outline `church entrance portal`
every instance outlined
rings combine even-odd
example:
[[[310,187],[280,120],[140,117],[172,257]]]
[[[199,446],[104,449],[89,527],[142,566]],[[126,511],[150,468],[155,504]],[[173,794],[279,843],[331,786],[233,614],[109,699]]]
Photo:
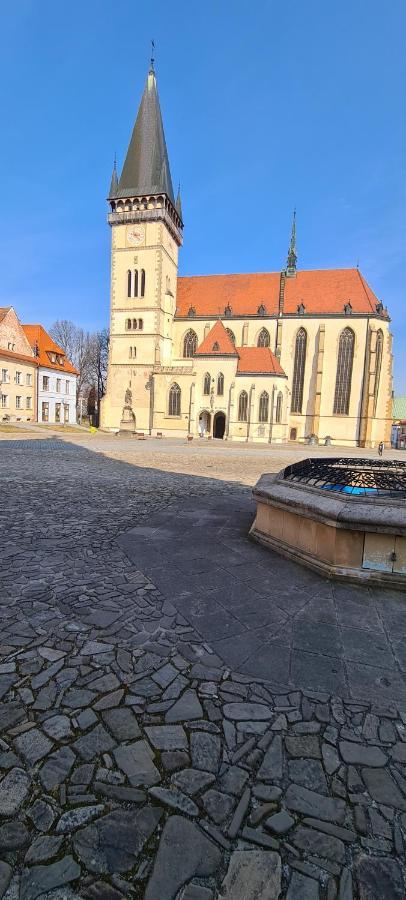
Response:
[[[199,436],[204,437],[211,434],[211,414],[207,411],[202,411],[199,416],[199,424],[198,422]]]
[[[224,437],[226,420],[224,412],[217,412],[214,417],[214,421],[213,434],[214,438],[222,439]]]

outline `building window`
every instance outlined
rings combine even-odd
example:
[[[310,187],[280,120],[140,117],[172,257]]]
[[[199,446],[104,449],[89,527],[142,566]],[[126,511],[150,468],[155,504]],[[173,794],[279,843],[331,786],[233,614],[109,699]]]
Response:
[[[230,328],[227,328],[226,331],[234,345],[235,345],[235,336],[233,332]]]
[[[145,286],[146,280],[145,271],[143,268],[141,271],[141,297],[143,298],[145,294]]]
[[[48,391],[49,389],[49,377],[47,376],[43,376],[42,379],[42,390],[44,391]]]
[[[168,411],[170,416],[181,416],[181,390],[178,384],[174,383],[171,387],[169,393],[169,398]]]
[[[8,350],[14,351],[15,349],[15,343],[11,342],[8,342]]]
[[[248,400],[248,396],[246,391],[242,391],[239,396],[238,413],[238,421],[243,422],[247,422]]]
[[[22,397],[20,396],[16,396],[15,401],[16,409],[21,409],[22,407]]]
[[[262,328],[259,334],[257,342],[257,346],[260,347],[270,347],[270,335],[267,329],[266,328]]]
[[[259,422],[264,423],[268,422],[269,410],[269,396],[267,392],[263,391],[260,396],[259,405]]]
[[[69,380],[66,380],[65,385],[65,394],[68,395],[69,395],[70,391],[70,384]]]
[[[2,394],[1,395],[1,406],[4,410],[4,408],[8,408],[8,395]]]
[[[217,379],[217,393],[220,397],[224,395],[224,377],[223,373],[219,373]]]
[[[134,297],[138,297],[138,270],[134,270],[134,288],[133,295]]]
[[[32,384],[32,375],[29,373],[27,373],[26,376],[26,384],[27,386],[31,386]]]
[[[42,421],[44,422],[48,422],[49,420],[49,403],[47,402],[42,402]]]
[[[296,337],[294,363],[291,410],[294,413],[302,413],[304,379],[306,358],[307,336],[305,329],[300,328],[297,333]]]
[[[136,346],[131,346],[129,349],[129,357],[132,358],[136,358],[136,354],[137,350]]]
[[[279,392],[277,397],[276,408],[276,423],[281,423],[282,421],[283,398],[283,396],[281,392]]]
[[[27,409],[31,409],[32,407],[32,399],[29,395],[27,398],[26,396],[26,407]]]
[[[60,393],[61,391],[61,380],[62,379],[58,378],[56,380],[56,392]]]
[[[375,370],[375,378],[374,401],[374,417],[376,414],[377,404],[378,400],[381,370],[382,365],[383,345],[383,332],[380,330],[378,330],[376,340]]]
[[[132,322],[132,326],[133,330],[137,330],[138,325],[137,321],[138,320],[134,318]]]
[[[56,403],[55,406],[55,421],[56,423],[60,423],[61,419],[61,403]]]
[[[138,328],[139,330],[143,330],[143,319],[138,319]]]
[[[2,370],[2,374],[1,381],[4,383],[8,383],[9,381],[9,370],[4,368]]]
[[[70,405],[66,404],[64,406],[64,420],[65,424],[68,423],[69,423],[69,406]]]
[[[132,328],[132,320],[128,318],[126,321],[126,330],[131,330]]]
[[[131,296],[131,272],[132,271],[128,270],[127,275],[127,295],[129,299]]]
[[[21,383],[22,385],[22,375],[21,371],[16,371],[15,376],[15,383],[20,385]]]
[[[196,351],[197,347],[197,335],[191,328],[186,334],[184,338],[183,347],[183,357],[186,358],[193,357]]]
[[[206,373],[204,377],[203,394],[206,395],[210,395],[211,378],[209,373]]]
[[[335,389],[333,413],[339,415],[348,415],[349,411],[351,388],[355,335],[351,328],[345,328],[340,335],[339,342],[337,368]]]

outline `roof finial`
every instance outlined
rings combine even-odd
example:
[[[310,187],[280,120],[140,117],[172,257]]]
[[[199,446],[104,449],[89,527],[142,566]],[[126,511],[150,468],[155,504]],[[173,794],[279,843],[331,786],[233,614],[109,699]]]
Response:
[[[151,66],[151,72],[154,72],[154,64],[155,60],[154,55],[155,47],[155,43],[153,39],[151,39],[151,58],[150,62]]]
[[[286,273],[288,276],[292,276],[296,275],[297,258],[296,247],[296,208],[294,208],[293,215],[291,235],[290,245],[289,247],[287,259],[287,266]]]

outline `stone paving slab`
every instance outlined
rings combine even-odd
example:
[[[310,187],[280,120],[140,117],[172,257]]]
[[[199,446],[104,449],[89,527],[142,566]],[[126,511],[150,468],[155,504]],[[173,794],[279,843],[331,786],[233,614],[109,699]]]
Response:
[[[129,466],[64,442],[13,441],[13,454],[3,441],[0,454],[0,694],[0,897],[111,900],[143,897],[154,900],[270,899],[347,900],[377,896],[400,899],[406,892],[406,716],[402,645],[403,596],[335,586],[251,544],[246,537],[252,511],[250,492],[238,486]],[[370,637],[374,666],[363,656]]]

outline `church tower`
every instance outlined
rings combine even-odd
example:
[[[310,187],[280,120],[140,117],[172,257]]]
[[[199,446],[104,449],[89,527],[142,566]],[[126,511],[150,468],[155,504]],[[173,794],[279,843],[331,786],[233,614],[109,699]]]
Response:
[[[173,322],[176,306],[178,251],[182,241],[182,212],[179,192],[175,201],[154,69],[152,61],[120,178],[114,165],[108,201],[110,205],[108,220],[112,231],[111,256],[111,286],[110,341],[107,392],[102,402],[101,425],[106,429],[123,427],[145,431],[149,429],[152,399],[149,392],[152,371],[171,365],[172,356]]]

